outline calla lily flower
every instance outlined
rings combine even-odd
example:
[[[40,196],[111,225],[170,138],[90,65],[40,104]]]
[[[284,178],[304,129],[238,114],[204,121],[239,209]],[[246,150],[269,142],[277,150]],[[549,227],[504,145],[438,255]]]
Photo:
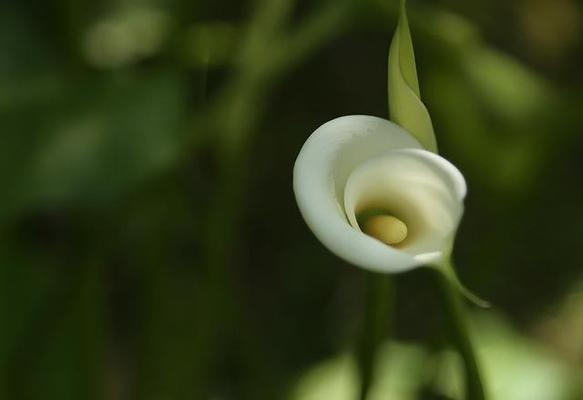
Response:
[[[324,246],[343,259],[358,266],[377,272],[400,272],[423,265],[442,266],[447,271],[456,230],[462,215],[466,186],[463,175],[448,161],[436,154],[437,146],[429,113],[421,100],[412,43],[403,1],[399,21],[390,47],[388,72],[389,110],[396,123],[376,117],[363,115],[344,116],[325,123],[307,139],[297,158],[294,169],[294,190],[299,208],[307,224]]]
[[[294,167],[294,190],[300,210],[307,224],[324,246],[343,259],[355,265],[377,272],[400,272],[424,265],[438,265],[448,259],[456,230],[463,212],[463,200],[466,193],[466,185],[462,174],[448,161],[432,152],[425,150],[411,134],[390,121],[373,116],[356,115],[337,118],[322,125],[308,138],[300,152]]]

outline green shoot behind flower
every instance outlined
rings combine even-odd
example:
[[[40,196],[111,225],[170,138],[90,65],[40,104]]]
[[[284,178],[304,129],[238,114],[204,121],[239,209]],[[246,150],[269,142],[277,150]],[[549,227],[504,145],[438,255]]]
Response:
[[[427,150],[437,152],[437,145],[431,119],[427,110],[421,100],[414,53],[405,7],[405,0],[401,0],[399,22],[389,50],[388,71],[388,82],[389,114],[392,120],[401,126],[414,136]]]

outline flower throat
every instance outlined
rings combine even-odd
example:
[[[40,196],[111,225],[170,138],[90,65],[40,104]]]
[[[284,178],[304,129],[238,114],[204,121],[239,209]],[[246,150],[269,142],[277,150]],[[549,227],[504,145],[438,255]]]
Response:
[[[359,225],[364,233],[388,245],[395,247],[399,247],[407,239],[408,233],[407,225],[401,220],[393,215],[383,210],[377,210],[368,210],[360,213],[357,219]]]

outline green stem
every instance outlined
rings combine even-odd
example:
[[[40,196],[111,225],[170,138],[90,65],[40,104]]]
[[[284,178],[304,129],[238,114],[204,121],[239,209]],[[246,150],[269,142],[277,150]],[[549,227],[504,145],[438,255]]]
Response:
[[[359,396],[360,400],[366,400],[373,378],[375,356],[381,343],[387,334],[392,296],[392,284],[391,277],[387,275],[383,275],[367,272],[366,281],[366,295],[364,319],[357,357],[361,381],[361,386]]]
[[[481,377],[479,362],[474,347],[470,338],[467,319],[463,305],[462,297],[455,282],[443,271],[437,270],[435,273],[437,283],[444,307],[450,334],[463,360],[465,371],[465,387],[467,400],[485,400],[486,396],[484,386]]]

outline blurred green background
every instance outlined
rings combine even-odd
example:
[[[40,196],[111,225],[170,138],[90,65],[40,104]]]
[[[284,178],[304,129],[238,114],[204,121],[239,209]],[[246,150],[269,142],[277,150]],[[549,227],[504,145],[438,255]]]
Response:
[[[107,0],[5,1],[0,2],[0,274],[0,399],[131,399],[164,400],[199,399],[353,399],[358,384],[352,355],[362,322],[366,273],[339,260],[318,243],[299,216],[291,188],[292,163],[308,134],[327,120],[346,114],[387,115],[386,88],[387,49],[396,23],[397,0]],[[579,253],[583,244],[583,4],[576,0],[411,0],[409,10],[423,96],[433,118],[441,152],[464,172],[470,188],[454,255],[462,282],[494,305],[491,311],[470,310],[488,385],[494,400],[570,400],[583,399],[583,262]],[[394,313],[375,376],[374,399],[459,399],[459,361],[448,348],[431,280],[422,270],[397,276]]]

